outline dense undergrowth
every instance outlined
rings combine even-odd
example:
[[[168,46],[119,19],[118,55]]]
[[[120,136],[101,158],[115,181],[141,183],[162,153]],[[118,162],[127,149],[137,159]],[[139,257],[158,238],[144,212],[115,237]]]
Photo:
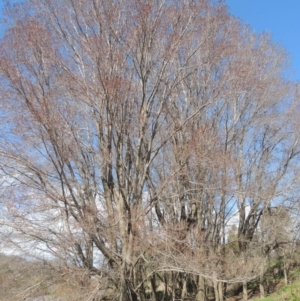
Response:
[[[30,300],[39,296],[50,296],[55,300],[74,301],[85,300],[86,290],[97,289],[93,284],[81,286],[76,280],[73,275],[67,274],[63,270],[55,271],[45,264],[25,260],[19,257],[0,255],[0,301],[7,301]],[[259,298],[259,284],[258,279],[248,283],[249,300],[258,301],[296,301],[300,300],[300,270],[299,266],[295,264],[290,270],[288,279],[290,284],[284,286],[284,276],[280,267],[283,263],[279,260],[274,260],[267,269],[265,276],[264,286],[267,297],[262,299]],[[241,300],[242,296],[240,288],[227,300]],[[212,294],[210,301],[215,297]]]

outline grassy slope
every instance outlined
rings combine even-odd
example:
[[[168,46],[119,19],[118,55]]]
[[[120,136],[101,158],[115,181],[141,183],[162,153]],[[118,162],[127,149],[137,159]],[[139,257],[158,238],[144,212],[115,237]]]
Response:
[[[99,280],[96,279],[83,286],[81,285],[85,280],[81,271],[77,272],[73,270],[60,269],[57,265],[55,270],[48,266],[38,262],[28,261],[19,257],[11,256],[5,256],[0,253],[0,301],[18,301],[23,300],[26,298],[32,298],[44,296],[52,297],[48,300],[65,301],[76,301],[91,300],[91,296],[96,294],[104,287],[99,286]],[[105,294],[109,294],[111,291],[105,291]]]
[[[255,298],[253,301],[300,301],[300,281],[299,274],[299,270],[295,272],[292,278],[294,280],[291,284],[283,286],[281,289],[267,297],[262,299]]]
[[[261,299],[254,299],[254,301],[299,301],[300,299],[300,281],[297,281],[290,285],[284,286],[280,291],[273,294],[265,298]]]
[[[63,277],[44,265],[40,263],[27,261],[18,257],[0,255],[0,301],[20,301],[27,297],[33,297],[51,295],[56,300],[73,301],[80,297],[82,290],[76,285],[76,281],[72,281],[71,277],[68,278],[69,281],[64,281]]]
[[[74,281],[69,276],[68,281],[65,281],[52,271],[41,264],[30,262],[17,257],[9,257],[0,254],[0,301],[18,301],[28,296],[32,297],[46,295],[50,295],[59,298],[56,300],[72,301],[76,300],[81,301],[85,291],[81,291]],[[263,299],[253,298],[252,301],[300,301],[300,269],[291,272],[290,279],[292,280],[292,284],[284,286],[269,296]]]

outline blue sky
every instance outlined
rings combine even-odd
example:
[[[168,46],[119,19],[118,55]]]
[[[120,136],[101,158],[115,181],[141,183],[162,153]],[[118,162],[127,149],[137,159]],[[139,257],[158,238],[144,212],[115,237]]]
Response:
[[[226,0],[230,13],[241,19],[243,23],[249,24],[257,33],[264,31],[270,33],[275,43],[279,43],[287,50],[294,73],[294,79],[300,80],[300,0]]]
[[[290,57],[291,64],[294,72],[294,78],[300,81],[300,0],[226,0],[230,13],[241,19],[243,23],[247,23],[258,33],[264,31],[266,31],[271,34],[275,43],[280,43],[287,51]],[[0,9],[2,9],[4,0],[0,0]],[[0,34],[3,33],[3,27],[0,22]],[[17,2],[17,0],[11,0],[11,2]]]

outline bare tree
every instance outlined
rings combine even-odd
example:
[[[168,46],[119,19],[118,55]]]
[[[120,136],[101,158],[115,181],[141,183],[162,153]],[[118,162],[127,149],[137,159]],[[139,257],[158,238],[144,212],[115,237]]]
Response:
[[[20,253],[50,261],[58,258],[65,266],[83,268],[88,277],[105,274],[116,291],[118,300],[145,300],[149,283],[155,296],[157,283],[164,283],[164,294],[183,299],[188,295],[197,295],[198,300],[204,300],[206,286],[214,287],[216,300],[223,301],[224,283],[246,282],[259,276],[255,238],[262,215],[276,202],[283,203],[297,186],[296,168],[291,166],[299,151],[298,138],[287,116],[298,97],[295,85],[286,81],[282,74],[286,56],[264,35],[257,36],[228,14],[225,5],[211,1],[155,1],[121,0],[115,1],[29,0],[6,9],[10,26],[0,45],[1,138],[0,143],[1,175],[10,180],[4,187],[8,197],[2,202],[5,214],[1,217],[10,245],[18,248]],[[238,237],[239,251],[235,259],[226,252],[227,221],[237,209],[239,213]],[[228,266],[233,262],[235,267],[229,273]],[[246,214],[247,205],[251,210]]]

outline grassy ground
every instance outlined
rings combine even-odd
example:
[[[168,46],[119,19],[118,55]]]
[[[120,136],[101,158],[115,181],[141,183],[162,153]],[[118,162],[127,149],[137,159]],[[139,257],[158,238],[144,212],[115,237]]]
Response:
[[[275,293],[265,298],[261,299],[254,299],[254,301],[300,301],[300,281],[299,279],[297,280],[291,284],[284,286],[278,291]]]

